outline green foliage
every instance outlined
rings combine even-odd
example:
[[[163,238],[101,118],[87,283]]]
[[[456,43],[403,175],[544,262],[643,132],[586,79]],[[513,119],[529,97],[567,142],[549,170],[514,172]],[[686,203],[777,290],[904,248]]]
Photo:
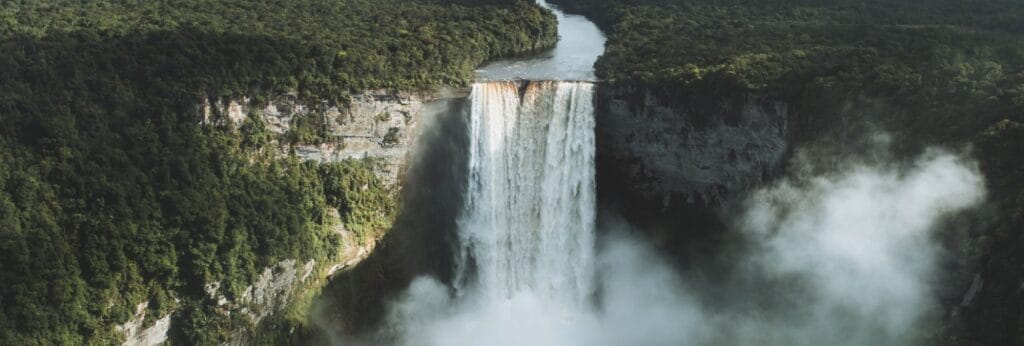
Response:
[[[1024,3],[1006,0],[971,3],[948,0],[911,1],[907,0],[859,1],[791,0],[741,1],[605,0],[553,1],[561,6],[590,15],[606,30],[609,40],[606,53],[595,65],[599,77],[621,83],[635,83],[677,90],[681,100],[687,95],[720,96],[758,94],[788,102],[792,110],[819,123],[797,124],[819,129],[835,115],[851,108],[862,114],[851,115],[897,133],[914,133],[925,141],[964,140],[1010,114],[1024,114],[1024,27],[1019,19],[1024,15]]]
[[[398,144],[400,141],[399,137],[400,129],[396,127],[390,127],[387,132],[383,138],[383,144],[389,146]]]
[[[553,15],[537,6],[519,0],[463,1],[452,3],[417,0],[230,0],[222,1],[182,0],[170,1],[99,0],[95,1],[47,0],[7,3],[1,8],[7,20],[0,20],[0,34],[17,44],[44,41],[49,45],[63,45],[71,52],[82,45],[103,49],[102,54],[119,58],[115,65],[143,63],[139,77],[156,84],[175,83],[179,90],[193,93],[206,90],[213,96],[254,95],[298,90],[303,99],[341,101],[346,92],[377,88],[415,88],[465,84],[472,76],[473,68],[489,58],[552,46],[557,36]],[[90,59],[94,51],[72,53],[76,59]]]
[[[307,115],[294,117],[289,131],[285,135],[287,140],[292,144],[318,144],[323,143],[330,139],[329,126],[326,114],[320,113],[311,113]]]
[[[136,0],[19,0],[0,3],[0,151],[0,281],[0,344],[114,344],[118,338],[113,327],[131,317],[138,302],[149,301],[148,321],[175,310],[173,342],[187,344],[210,344],[225,340],[227,327],[242,325],[237,314],[225,318],[203,290],[205,283],[220,282],[222,293],[234,299],[252,282],[257,272],[284,259],[329,259],[339,246],[326,210],[341,209],[345,226],[366,237],[386,228],[394,214],[393,193],[373,176],[371,163],[316,164],[277,158],[264,148],[274,139],[259,119],[247,119],[238,132],[201,124],[196,109],[206,99],[251,96],[257,103],[267,95],[297,91],[300,98],[343,105],[349,91],[370,88],[416,88],[465,83],[475,66],[487,59],[550,45],[555,37],[553,15],[524,1],[310,0],[266,1]],[[306,117],[294,141],[315,142],[325,137],[322,118]]]
[[[342,216],[342,221],[345,227],[356,234],[361,241],[375,237],[389,228],[394,219],[397,209],[395,191],[387,187],[374,173],[379,170],[382,163],[371,159],[361,161],[348,161],[326,165],[320,165],[319,170],[320,177],[324,184],[324,194],[329,204],[337,208]]]

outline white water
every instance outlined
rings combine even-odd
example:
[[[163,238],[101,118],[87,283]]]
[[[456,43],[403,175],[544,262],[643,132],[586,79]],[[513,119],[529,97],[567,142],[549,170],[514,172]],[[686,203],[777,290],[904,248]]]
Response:
[[[936,304],[929,285],[940,251],[929,231],[948,214],[977,204],[984,196],[982,180],[971,161],[946,153],[932,153],[906,168],[849,164],[833,174],[793,178],[753,191],[745,209],[736,214],[738,235],[760,246],[735,255],[735,272],[718,278],[681,274],[643,241],[628,235],[626,224],[607,224],[600,251],[595,251],[595,156],[593,83],[548,81],[544,82],[491,82],[473,84],[469,118],[469,175],[465,207],[458,221],[456,278],[450,286],[430,277],[419,277],[392,304],[378,344],[466,346],[477,345],[605,346],[618,345],[914,345],[927,336]]]
[[[487,299],[508,299],[519,293],[528,292],[541,298],[569,304],[582,304],[593,291],[594,226],[595,218],[593,85],[584,82],[527,82],[521,94],[519,82],[474,83],[471,95],[470,136],[470,172],[467,203],[458,231],[461,247],[459,273],[476,273],[462,277],[461,292],[471,291]]]

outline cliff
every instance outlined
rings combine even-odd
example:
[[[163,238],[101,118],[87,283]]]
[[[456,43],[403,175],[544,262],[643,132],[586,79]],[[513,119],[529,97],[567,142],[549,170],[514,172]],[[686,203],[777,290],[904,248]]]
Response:
[[[597,96],[597,122],[598,154],[604,173],[618,179],[608,185],[621,185],[627,195],[650,201],[659,201],[663,208],[686,204],[711,207],[724,204],[732,193],[745,190],[766,180],[779,172],[788,147],[788,115],[787,104],[752,95],[733,101],[711,113],[679,102],[681,95],[668,95],[658,88],[608,83],[601,85]]]
[[[925,124],[915,129],[899,128],[880,144],[876,143],[880,115],[897,107],[861,99],[843,103],[824,104],[821,100],[795,99],[791,103],[753,94],[732,97],[721,95],[708,99],[657,84],[607,82],[601,85],[597,101],[598,183],[600,203],[619,212],[684,266],[714,268],[728,261],[731,251],[744,244],[729,233],[730,213],[735,203],[741,202],[749,192],[794,169],[828,170],[845,158],[894,164],[930,146],[944,146],[966,151],[979,162],[991,194],[989,204],[960,214],[952,221],[938,225],[935,233],[947,254],[934,289],[945,315],[931,342],[957,344],[975,341],[998,345],[1015,333],[1010,321],[1021,314],[1020,308],[1007,308],[1006,301],[1019,302],[1024,298],[1019,283],[1024,274],[1013,264],[1019,262],[1022,194],[1019,180],[1021,165],[1016,157],[1021,151],[1021,123],[1006,119],[971,137],[938,142],[936,133],[965,132],[988,121],[984,117],[967,126],[949,128]],[[813,167],[793,159],[796,150],[814,157]],[[905,112],[897,111],[893,122],[904,121]]]
[[[218,100],[212,103],[207,99],[199,108],[203,123],[230,126],[238,131],[248,120],[262,123],[269,132],[276,152],[283,158],[293,152],[302,160],[320,162],[334,162],[353,159],[373,159],[382,163],[374,173],[390,186],[399,186],[401,171],[405,164],[424,104],[438,98],[437,94],[426,92],[392,92],[385,90],[372,90],[350,96],[347,104],[342,106],[308,105],[298,100],[295,94],[288,94],[272,97],[262,105],[255,105],[250,98]],[[321,135],[312,139],[298,138],[293,134],[307,129],[303,126],[310,127]]]

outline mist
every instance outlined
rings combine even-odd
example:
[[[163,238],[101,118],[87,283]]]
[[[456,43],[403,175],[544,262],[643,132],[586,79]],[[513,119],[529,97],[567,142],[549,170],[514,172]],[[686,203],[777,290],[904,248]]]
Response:
[[[942,249],[933,238],[933,230],[946,218],[978,203],[985,197],[983,182],[973,161],[948,152],[930,151],[909,165],[847,163],[835,172],[806,177],[791,177],[753,192],[735,217],[736,229],[751,246],[733,259],[736,267],[724,278],[712,279],[676,269],[623,222],[604,226],[596,256],[596,282],[592,303],[580,306],[547,299],[526,289],[505,298],[492,298],[469,287],[459,291],[428,276],[416,279],[405,293],[392,302],[385,326],[378,332],[392,343],[410,345],[713,345],[730,344],[751,345],[913,345],[926,341],[926,326],[939,311],[930,287]]]

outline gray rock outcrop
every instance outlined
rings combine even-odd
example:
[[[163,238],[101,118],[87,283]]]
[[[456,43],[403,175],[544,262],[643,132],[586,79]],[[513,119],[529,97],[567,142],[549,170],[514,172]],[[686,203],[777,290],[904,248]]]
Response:
[[[728,114],[705,112],[680,105],[680,101],[666,98],[647,89],[604,84],[599,91],[597,117],[598,154],[604,165],[618,180],[607,184],[619,184],[632,195],[649,201],[659,201],[665,207],[685,202],[703,205],[718,205],[728,198],[730,192],[746,189],[763,181],[779,170],[787,151],[788,114],[786,105],[752,96],[734,104],[727,105]]]
[[[322,162],[333,162],[351,159],[376,158],[384,162],[375,173],[390,186],[398,185],[425,103],[437,98],[435,94],[423,92],[391,92],[384,90],[373,90],[350,96],[350,100],[346,106],[312,105],[304,104],[295,95],[289,94],[273,97],[261,106],[254,106],[249,98],[234,100],[222,100],[212,103],[208,100],[199,106],[202,122],[239,128],[248,118],[259,117],[270,132],[282,138],[292,130],[298,118],[307,117],[322,117],[327,129],[327,136],[321,143],[300,143],[292,145],[278,141],[278,147],[282,156],[294,151],[301,159]]]

